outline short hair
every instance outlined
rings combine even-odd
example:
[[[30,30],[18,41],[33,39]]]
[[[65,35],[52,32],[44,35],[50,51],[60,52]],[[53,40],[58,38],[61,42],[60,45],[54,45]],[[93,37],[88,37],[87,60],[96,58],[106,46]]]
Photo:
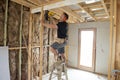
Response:
[[[69,15],[68,14],[64,12],[63,14],[65,15],[66,19],[70,18],[69,17]]]

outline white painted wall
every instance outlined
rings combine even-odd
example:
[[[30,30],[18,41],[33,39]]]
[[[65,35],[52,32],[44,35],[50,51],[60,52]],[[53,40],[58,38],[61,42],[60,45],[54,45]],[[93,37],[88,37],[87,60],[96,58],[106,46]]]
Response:
[[[78,58],[78,30],[81,28],[96,28],[96,32],[97,30],[96,35],[96,61],[95,68],[95,72],[105,74],[107,74],[108,67],[108,63],[109,49],[109,29],[110,25],[109,22],[88,22],[88,23],[72,24],[69,25],[69,44],[68,42],[69,47],[68,62],[69,65],[75,67],[79,66],[78,65],[78,60],[77,62]]]
[[[0,47],[0,80],[10,80],[10,75],[9,64],[9,60],[8,47]]]

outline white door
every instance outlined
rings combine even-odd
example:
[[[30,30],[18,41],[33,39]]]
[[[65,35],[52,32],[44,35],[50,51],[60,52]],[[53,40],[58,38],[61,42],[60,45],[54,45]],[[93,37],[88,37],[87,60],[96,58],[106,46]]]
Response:
[[[78,65],[79,63],[79,68],[84,70],[93,71],[94,71],[95,56],[95,40],[96,42],[95,37],[95,29],[83,29],[79,30],[79,54],[78,58],[79,56],[78,60],[79,59],[78,63],[79,61]]]

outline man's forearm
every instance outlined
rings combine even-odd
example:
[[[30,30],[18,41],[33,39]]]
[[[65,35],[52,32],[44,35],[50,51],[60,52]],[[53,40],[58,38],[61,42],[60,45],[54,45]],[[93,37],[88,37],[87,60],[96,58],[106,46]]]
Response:
[[[57,25],[53,24],[47,24],[43,23],[43,27],[44,26],[48,28],[57,28]]]

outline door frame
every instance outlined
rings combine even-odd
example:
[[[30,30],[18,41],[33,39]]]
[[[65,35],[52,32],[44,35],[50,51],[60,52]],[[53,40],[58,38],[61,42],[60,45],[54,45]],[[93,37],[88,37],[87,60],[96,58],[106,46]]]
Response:
[[[82,28],[78,30],[78,68],[82,70],[93,72],[95,72],[95,68],[96,56],[96,28]],[[89,31],[90,30],[94,31],[93,44],[93,54],[92,58],[93,56],[92,64],[92,68],[88,67],[87,67],[80,65],[80,51],[81,45],[80,47],[81,43],[81,31]]]

